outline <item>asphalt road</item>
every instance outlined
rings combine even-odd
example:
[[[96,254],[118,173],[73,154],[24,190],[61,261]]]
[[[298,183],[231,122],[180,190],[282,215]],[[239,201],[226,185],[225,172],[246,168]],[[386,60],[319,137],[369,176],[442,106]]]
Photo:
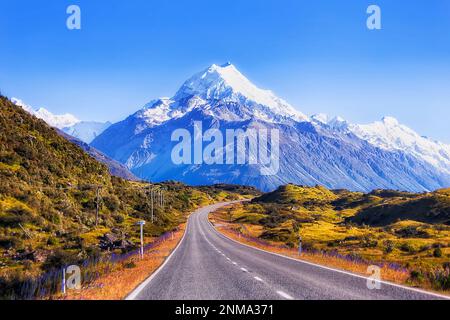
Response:
[[[134,291],[127,299],[148,300],[259,300],[292,299],[298,300],[309,299],[315,300],[328,299],[394,299],[407,300],[440,299],[438,296],[382,282],[380,289],[367,289],[367,279],[347,273],[318,266],[261,251],[235,242],[218,233],[208,221],[208,214],[226,204],[218,204],[200,209],[191,215],[185,235],[180,244],[161,269]]]

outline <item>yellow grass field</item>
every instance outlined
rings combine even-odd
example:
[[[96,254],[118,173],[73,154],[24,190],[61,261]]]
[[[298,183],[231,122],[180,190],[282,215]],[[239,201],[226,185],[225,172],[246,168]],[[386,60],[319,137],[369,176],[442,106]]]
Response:
[[[119,264],[110,272],[101,277],[92,283],[78,291],[79,290],[69,290],[66,296],[59,296],[58,298],[64,300],[122,300],[136,288],[141,283],[146,279],[161,266],[177,245],[183,236],[185,229],[185,223],[173,235],[173,237],[161,243],[157,246],[146,252],[142,260],[138,257],[132,258]]]

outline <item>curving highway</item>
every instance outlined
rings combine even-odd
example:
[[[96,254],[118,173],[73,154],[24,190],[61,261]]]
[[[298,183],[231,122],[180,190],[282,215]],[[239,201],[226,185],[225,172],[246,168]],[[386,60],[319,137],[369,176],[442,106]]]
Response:
[[[366,278],[348,273],[276,255],[240,244],[218,233],[208,221],[208,214],[229,203],[223,203],[202,208],[193,213],[189,219],[185,235],[178,246],[162,267],[134,291],[127,299],[148,300],[266,300],[283,299],[308,300],[337,299],[381,299],[420,300],[439,299],[445,297],[382,282],[380,289],[368,290]]]

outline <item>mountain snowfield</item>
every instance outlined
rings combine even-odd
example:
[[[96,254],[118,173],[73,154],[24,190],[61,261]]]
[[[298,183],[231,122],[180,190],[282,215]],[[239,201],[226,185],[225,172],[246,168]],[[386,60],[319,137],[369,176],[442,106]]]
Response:
[[[395,118],[389,117],[384,117],[381,121],[365,125],[351,125],[350,130],[356,135],[362,139],[366,140],[372,144],[386,150],[401,150],[427,162],[439,169],[450,173],[450,145],[439,142],[426,137],[421,136],[406,126],[399,123]]]
[[[82,121],[78,119],[72,114],[56,115],[44,108],[35,109],[25,103],[21,99],[13,98],[10,100],[16,105],[21,107],[31,114],[45,121],[50,126],[57,128],[70,135],[86,143],[90,143],[100,134],[112,124],[109,122]]]
[[[91,145],[124,164],[138,177],[153,181],[176,180],[194,185],[220,183],[231,183],[255,186],[265,191],[274,189],[283,184],[323,185],[333,189],[346,188],[352,190],[368,191],[379,188],[413,191],[427,191],[450,186],[450,167],[449,146],[420,136],[412,130],[387,117],[380,122],[367,125],[351,124],[339,117],[331,118],[323,114],[308,117],[269,91],[257,88],[231,64],[214,65],[188,79],[171,98],[163,98],[152,101],[124,120],[109,127],[93,141]],[[197,123],[202,123],[203,132],[211,128],[219,129],[225,137],[227,129],[275,129],[279,131],[280,169],[277,175],[265,176],[260,174],[261,165],[249,164],[185,164],[177,165],[172,162],[171,154],[176,142],[170,140],[174,130],[182,128],[192,133]],[[258,156],[250,153],[249,158]]]
[[[450,174],[450,145],[421,136],[407,126],[400,124],[398,120],[392,117],[385,117],[380,120],[370,124],[361,125],[349,123],[340,117],[331,118],[324,114],[312,115],[311,119],[317,123],[328,126],[336,130],[346,130],[375,146],[388,151],[402,151],[423,160],[441,170]]]

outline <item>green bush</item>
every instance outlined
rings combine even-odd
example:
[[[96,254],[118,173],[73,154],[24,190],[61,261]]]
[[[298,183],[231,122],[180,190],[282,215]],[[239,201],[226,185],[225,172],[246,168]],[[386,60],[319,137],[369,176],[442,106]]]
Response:
[[[57,244],[58,242],[58,241],[55,237],[51,236],[47,239],[47,245],[52,246]]]
[[[386,240],[385,242],[384,240],[384,253],[387,254],[392,253],[395,247],[395,246],[394,242],[390,240]]]
[[[433,256],[437,258],[441,258],[442,256],[442,250],[439,246],[438,248],[434,249],[433,254]]]
[[[411,244],[407,243],[404,243],[398,248],[402,251],[408,253],[415,253],[415,249],[414,248]]]
[[[0,237],[0,248],[7,249],[13,248],[17,248],[22,245],[22,241],[16,237]]]
[[[69,252],[60,249],[55,250],[52,254],[48,256],[42,267],[43,270],[49,271],[49,270],[62,268],[69,265],[76,264],[77,264],[79,259],[73,254]]]

